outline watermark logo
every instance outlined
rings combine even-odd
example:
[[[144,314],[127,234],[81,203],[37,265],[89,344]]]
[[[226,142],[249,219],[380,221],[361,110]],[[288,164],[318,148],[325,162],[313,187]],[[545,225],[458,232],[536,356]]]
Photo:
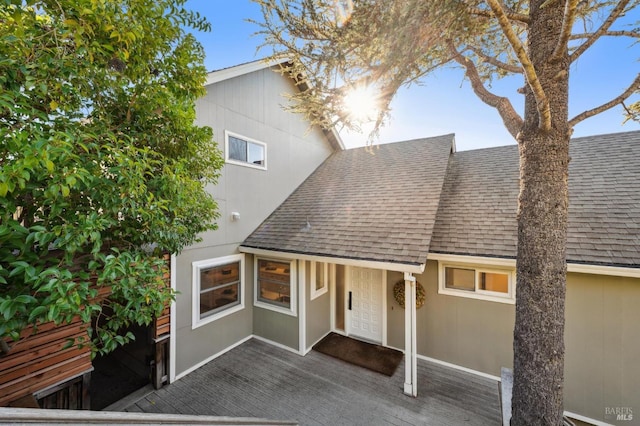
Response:
[[[631,407],[605,407],[605,417],[607,420],[626,421],[633,421],[633,411]]]

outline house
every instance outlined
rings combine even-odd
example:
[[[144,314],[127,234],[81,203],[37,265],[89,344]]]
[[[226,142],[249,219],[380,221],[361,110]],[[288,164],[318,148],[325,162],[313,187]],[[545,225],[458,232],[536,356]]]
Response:
[[[256,61],[210,73],[206,83],[207,94],[196,102],[197,124],[211,126],[225,156],[225,163],[218,184],[209,188],[218,203],[221,214],[217,230],[202,235],[202,241],[185,249],[177,256],[172,257],[172,285],[180,292],[172,311],[169,380],[176,380],[221,353],[255,335],[255,329],[261,320],[253,307],[253,258],[238,251],[239,244],[257,227],[331,154],[345,148],[337,133],[312,127],[302,117],[282,110],[283,94],[299,91],[293,79],[276,72],[281,64]],[[290,334],[290,329],[280,329],[283,334]]]
[[[405,351],[405,394],[416,395],[415,358],[422,357],[496,379],[502,367],[511,367],[515,296],[516,216],[518,188],[518,148],[513,146],[456,152],[453,134],[437,137],[345,150],[337,134],[310,127],[301,117],[283,111],[281,93],[298,90],[292,80],[271,70],[279,65],[256,62],[211,73],[206,95],[198,104],[198,123],[211,126],[224,147],[226,163],[219,184],[210,189],[222,208],[218,230],[203,235],[203,241],[172,258],[172,285],[180,292],[172,310],[169,381],[176,380],[248,339],[256,338],[304,355],[331,330]],[[577,419],[614,423],[618,413],[640,408],[640,309],[640,162],[640,131],[573,139],[571,145],[566,326],[565,410]]]

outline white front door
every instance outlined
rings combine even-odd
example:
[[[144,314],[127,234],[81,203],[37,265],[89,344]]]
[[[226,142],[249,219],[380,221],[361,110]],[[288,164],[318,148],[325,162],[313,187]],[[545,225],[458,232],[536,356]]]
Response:
[[[383,270],[353,267],[351,267],[349,275],[349,287],[347,297],[347,304],[349,324],[347,334],[363,338],[372,342],[382,343],[383,337]]]

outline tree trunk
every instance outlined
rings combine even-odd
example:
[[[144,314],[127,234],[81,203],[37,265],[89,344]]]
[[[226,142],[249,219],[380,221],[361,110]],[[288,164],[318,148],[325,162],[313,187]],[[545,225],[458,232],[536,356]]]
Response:
[[[518,230],[516,318],[514,333],[514,384],[512,402],[512,425],[561,425],[563,409],[564,337],[564,313],[566,285],[566,245],[568,202],[568,175],[570,130],[568,126],[568,59],[566,53],[557,61],[549,60],[562,26],[564,2],[547,2],[544,8],[539,8],[543,1],[535,0],[531,2],[531,16],[528,51],[549,102],[551,110],[552,128],[548,131],[541,130],[535,100],[528,86],[525,93],[525,117],[523,129],[518,138],[520,155],[520,188],[518,218]]]

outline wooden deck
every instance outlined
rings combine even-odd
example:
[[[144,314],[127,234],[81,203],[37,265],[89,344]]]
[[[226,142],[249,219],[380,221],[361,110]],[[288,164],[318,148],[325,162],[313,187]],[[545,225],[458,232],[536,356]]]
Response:
[[[127,407],[124,411],[245,417],[299,421],[300,425],[497,425],[501,423],[497,382],[418,359],[418,398],[403,395],[404,365],[400,365],[394,376],[389,377],[354,366],[314,351],[303,357],[260,341],[251,339],[176,382],[150,393]]]

